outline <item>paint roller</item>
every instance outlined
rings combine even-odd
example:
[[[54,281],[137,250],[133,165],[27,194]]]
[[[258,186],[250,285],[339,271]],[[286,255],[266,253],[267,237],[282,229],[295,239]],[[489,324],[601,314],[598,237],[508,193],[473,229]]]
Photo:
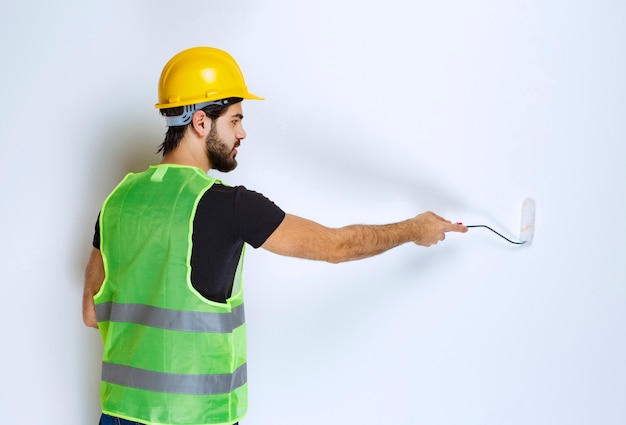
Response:
[[[532,198],[528,198],[523,201],[521,209],[521,224],[519,241],[511,240],[490,227],[482,224],[465,226],[468,228],[486,228],[509,242],[513,244],[521,245],[525,244],[529,246],[532,242],[534,234],[535,214],[535,202]]]

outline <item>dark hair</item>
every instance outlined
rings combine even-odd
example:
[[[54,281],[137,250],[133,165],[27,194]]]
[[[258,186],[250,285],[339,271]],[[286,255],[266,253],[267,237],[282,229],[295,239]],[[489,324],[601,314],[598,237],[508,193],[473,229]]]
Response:
[[[161,152],[165,155],[178,147],[179,144],[191,123],[180,126],[169,126],[163,142],[159,147],[157,153]],[[201,109],[210,119],[214,122],[225,113],[229,106],[241,102],[243,98],[227,98],[228,102],[222,105],[218,104],[207,106]],[[180,106],[181,107],[165,108],[160,110],[161,115],[166,116],[175,116],[182,115],[184,107]]]

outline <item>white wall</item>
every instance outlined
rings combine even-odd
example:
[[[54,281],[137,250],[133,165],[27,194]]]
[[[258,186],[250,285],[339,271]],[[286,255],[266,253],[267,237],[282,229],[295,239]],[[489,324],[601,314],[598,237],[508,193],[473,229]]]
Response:
[[[428,249],[407,245],[372,259],[341,265],[318,264],[249,250],[246,264],[251,408],[243,424],[616,424],[626,423],[626,297],[623,243],[626,239],[626,84],[626,5],[617,1],[356,1],[105,1],[26,2],[6,0],[0,6],[1,95],[0,130],[4,156],[1,219],[2,336],[2,423],[97,424],[100,340],[96,331],[83,327],[80,312],[82,276],[100,203],[122,176],[159,160],[154,153],[166,129],[154,107],[157,81],[163,65],[176,52],[195,45],[213,45],[233,53],[243,70],[250,89],[268,100],[244,103],[248,136],[239,153],[240,168],[222,179],[263,192],[287,211],[337,226],[356,222],[379,223],[400,220],[429,209],[467,224],[485,222],[512,236],[518,235],[521,201],[531,195],[538,202],[534,245],[518,248],[479,228]]]

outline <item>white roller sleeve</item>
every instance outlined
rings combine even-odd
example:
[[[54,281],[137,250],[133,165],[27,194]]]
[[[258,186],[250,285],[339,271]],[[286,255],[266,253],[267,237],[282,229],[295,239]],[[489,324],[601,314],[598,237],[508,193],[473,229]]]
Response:
[[[522,204],[521,217],[520,240],[527,243],[524,244],[529,245],[533,242],[535,222],[535,201],[531,198],[526,198]]]

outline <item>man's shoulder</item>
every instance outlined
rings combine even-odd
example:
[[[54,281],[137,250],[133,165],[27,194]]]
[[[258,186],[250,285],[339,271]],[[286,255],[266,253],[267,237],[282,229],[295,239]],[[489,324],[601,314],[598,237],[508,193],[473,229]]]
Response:
[[[214,201],[233,203],[238,207],[242,207],[246,208],[251,207],[262,207],[267,205],[273,208],[275,205],[273,201],[261,193],[250,189],[242,185],[231,186],[223,184],[222,182],[215,182],[205,193],[202,198],[202,203]]]
[[[265,196],[260,193],[250,189],[242,185],[230,186],[223,183],[219,181],[217,181],[207,190],[207,194],[214,194],[239,195],[248,196],[246,195],[259,196]]]

